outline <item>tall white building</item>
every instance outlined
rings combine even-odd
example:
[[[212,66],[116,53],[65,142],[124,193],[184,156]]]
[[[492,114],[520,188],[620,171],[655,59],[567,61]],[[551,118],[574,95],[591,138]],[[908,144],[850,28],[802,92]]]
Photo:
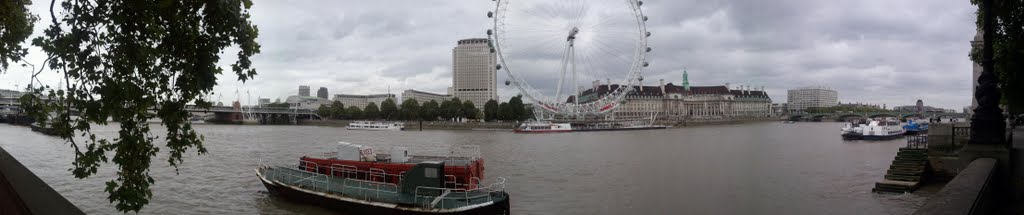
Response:
[[[459,40],[456,47],[453,50],[453,83],[451,95],[458,98],[463,101],[472,101],[477,108],[482,110],[485,103],[490,100],[498,100],[496,86],[496,55],[491,51],[489,39],[477,38],[467,39]]]
[[[792,112],[801,112],[810,107],[832,107],[838,105],[838,95],[837,91],[823,87],[803,87],[805,88],[792,89],[787,92],[788,101],[787,105],[789,110]]]

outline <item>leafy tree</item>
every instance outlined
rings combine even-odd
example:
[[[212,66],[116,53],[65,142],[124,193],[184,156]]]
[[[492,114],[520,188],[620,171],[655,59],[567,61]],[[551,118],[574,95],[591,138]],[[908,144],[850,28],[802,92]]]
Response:
[[[498,113],[499,104],[496,100],[490,99],[492,100],[487,101],[484,106],[484,120],[487,121],[492,121],[497,119]]]
[[[363,119],[363,111],[359,108],[355,106],[348,106],[350,107],[346,108],[345,114],[347,118],[348,119],[352,120],[356,120]]]
[[[447,106],[443,105],[442,106],[442,107],[447,115],[446,119],[451,120],[458,120],[458,119],[463,117],[462,106],[463,108],[462,102],[459,98],[455,97],[450,100],[446,101],[448,104]]]
[[[37,16],[29,12],[28,7],[32,3],[31,0],[5,0],[0,2],[0,73],[7,70],[9,63],[15,63],[20,62],[27,53],[27,48],[22,47],[22,43],[32,34],[34,23],[39,20]]]
[[[461,110],[463,118],[464,117],[468,119],[477,119],[479,114],[478,115],[479,111],[475,106],[472,101],[466,100],[463,104]]]
[[[501,120],[513,120],[515,117],[511,107],[508,102],[503,102],[499,104],[498,113],[498,119]]]
[[[364,108],[363,113],[363,118],[369,119],[373,120],[380,119],[381,115],[380,109],[378,107],[375,103],[371,102]]]
[[[322,105],[317,109],[317,113],[320,117],[327,118],[333,118],[333,113],[334,115],[333,108],[331,107],[326,105]]]
[[[149,174],[152,159],[160,149],[154,143],[158,137],[150,133],[148,109],[157,108],[156,115],[166,129],[167,162],[176,169],[187,149],[195,149],[199,155],[208,152],[202,143],[203,137],[193,130],[185,106],[193,103],[205,108],[211,105],[201,97],[210,93],[217,82],[217,75],[225,71],[219,65],[221,52],[229,47],[237,47],[236,60],[231,66],[231,71],[243,83],[257,74],[249,58],[260,52],[260,47],[256,40],[258,30],[249,19],[250,0],[194,1],[162,1],[158,2],[62,0],[58,7],[55,0],[50,5],[51,25],[32,44],[39,47],[49,56],[45,62],[47,68],[64,76],[64,86],[43,86],[32,82],[34,93],[22,98],[23,107],[39,121],[47,121],[51,112],[56,113],[51,125],[76,152],[71,171],[76,178],[94,176],[102,163],[113,161],[118,167],[116,179],[106,182],[107,199],[116,205],[116,209],[125,212],[141,210],[153,196],[149,186],[156,182]],[[12,8],[3,7],[3,52],[11,52],[19,47],[8,47],[9,42],[24,37],[27,18],[15,18],[10,22],[6,14]],[[117,137],[111,139],[98,137],[91,131],[92,125],[106,125],[109,117],[118,119],[120,130]],[[23,12],[12,15],[27,16],[19,5],[27,5],[25,0],[16,0],[13,8]],[[14,26],[17,33],[8,36],[6,28],[8,22],[23,24]],[[21,56],[16,50],[4,58],[16,60]],[[70,110],[77,110],[81,115],[76,118],[70,118]],[[85,140],[74,140],[72,136],[83,136]],[[47,98],[55,102],[44,102]]]
[[[339,101],[335,101],[331,104],[330,109],[332,113],[332,119],[341,119],[345,117],[345,109],[344,104]]]
[[[994,5],[995,30],[992,41],[994,70],[999,80],[999,87],[1002,93],[1001,103],[1007,105],[1014,114],[1024,112],[1024,59],[1024,21],[1024,2],[1018,1],[993,1]],[[982,63],[981,46],[971,52],[970,57],[975,62]],[[980,29],[983,25],[983,12],[979,6],[976,24]],[[981,5],[981,0],[972,0],[972,4]]]
[[[436,120],[438,118],[438,114],[439,106],[438,102],[434,100],[430,100],[430,101],[424,103],[420,108],[420,117],[425,120],[432,121]]]
[[[381,103],[380,108],[380,113],[382,118],[386,120],[391,120],[399,117],[399,110],[397,105],[393,99],[389,98],[387,99]]]
[[[527,119],[526,111],[521,94],[513,97],[508,101],[510,110],[509,120],[513,120],[522,121]]]
[[[418,102],[414,99],[410,98],[405,100],[404,100],[401,106],[400,114],[402,119],[407,120],[417,120],[420,116],[420,108]]]

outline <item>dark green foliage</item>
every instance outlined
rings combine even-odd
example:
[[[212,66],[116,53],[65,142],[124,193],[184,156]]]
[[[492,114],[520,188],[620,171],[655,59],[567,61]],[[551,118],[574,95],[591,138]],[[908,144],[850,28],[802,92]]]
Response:
[[[364,108],[362,114],[362,118],[365,119],[369,119],[373,120],[380,119],[381,115],[380,109],[378,107],[375,103],[371,102],[366,106]]]
[[[363,111],[359,108],[355,106],[349,106],[345,111],[345,115],[346,119],[362,119],[363,117]]]
[[[346,115],[344,104],[339,101],[334,101],[330,107],[331,113],[332,113],[330,119],[343,119]]]
[[[389,98],[382,102],[380,106],[380,110],[381,118],[388,120],[397,119],[399,116],[399,110],[397,105],[393,99]]]
[[[521,95],[518,95],[510,98],[509,103],[510,113],[509,114],[510,120],[523,121],[527,119],[526,110]]]
[[[497,120],[498,118],[498,110],[499,106],[498,102],[492,99],[485,103],[484,108],[484,120],[486,121],[490,121]]]
[[[510,105],[507,102],[503,102],[499,104],[497,118],[500,120],[514,120],[515,118],[514,114]]]
[[[182,161],[182,154],[193,148],[198,155],[206,153],[202,137],[195,132],[189,122],[189,113],[183,108],[188,104],[211,106],[201,97],[210,93],[217,82],[217,75],[222,73],[219,54],[229,46],[238,48],[237,59],[231,66],[230,72],[243,82],[257,75],[249,58],[259,52],[260,46],[256,42],[258,30],[250,21],[249,9],[253,4],[249,0],[181,1],[155,0],[115,1],[63,0],[57,5],[51,5],[51,24],[44,32],[44,36],[35,38],[32,43],[49,55],[47,68],[64,76],[63,86],[36,86],[31,90],[45,97],[27,96],[21,101],[27,111],[38,120],[50,122],[75,151],[72,172],[76,178],[85,178],[94,175],[102,163],[113,161],[118,167],[116,179],[106,182],[107,197],[121,212],[140,211],[153,196],[149,186],[156,182],[149,174],[152,159],[160,149],[153,143],[159,137],[151,134],[148,110],[154,109],[166,131],[167,162],[176,168]],[[91,125],[105,125],[110,117],[120,120],[118,136],[111,139],[94,136]],[[71,118],[69,112],[73,109],[80,112],[80,118]],[[75,142],[74,135],[80,135],[85,142]],[[51,111],[56,118],[49,121]],[[21,33],[13,38],[24,37]]]
[[[993,43],[994,50],[993,57],[996,74],[999,80],[999,86],[1002,92],[1002,103],[1009,106],[1011,112],[1018,113],[1024,112],[1024,1],[1005,1],[995,0],[994,7],[996,27]],[[982,59],[980,47],[970,54],[972,61],[980,63]],[[982,12],[979,6],[977,24],[980,29],[982,25]],[[971,0],[973,4],[979,5],[980,0]]]
[[[463,103],[463,107],[461,109],[461,116],[468,119],[477,119],[479,115],[479,111],[472,102],[468,100]]]
[[[432,121],[436,120],[439,116],[438,113],[440,108],[438,102],[434,100],[429,100],[431,101],[426,102],[420,107],[420,111],[419,112],[420,116],[423,120]]]
[[[0,73],[6,71],[10,63],[15,63],[20,62],[27,53],[27,48],[23,47],[22,43],[32,34],[34,23],[39,20],[37,16],[29,12],[28,6],[32,4],[31,0],[4,0],[0,2]]]
[[[411,98],[403,101],[401,105],[400,115],[403,120],[416,120],[420,118],[420,107],[417,100]]]

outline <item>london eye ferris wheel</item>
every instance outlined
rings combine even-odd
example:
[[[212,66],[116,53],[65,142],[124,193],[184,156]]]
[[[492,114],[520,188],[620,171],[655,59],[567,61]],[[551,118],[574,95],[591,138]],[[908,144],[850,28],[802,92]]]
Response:
[[[648,66],[647,53],[651,51],[646,39],[651,35],[644,26],[647,18],[641,9],[643,2],[638,0],[495,0],[495,9],[486,14],[493,20],[493,28],[487,30],[492,52],[496,53],[497,63],[496,69],[505,72],[509,78],[504,84],[517,86],[523,96],[533,101],[535,110],[542,114],[576,118],[604,113],[616,108],[637,82],[642,80],[642,70]]]

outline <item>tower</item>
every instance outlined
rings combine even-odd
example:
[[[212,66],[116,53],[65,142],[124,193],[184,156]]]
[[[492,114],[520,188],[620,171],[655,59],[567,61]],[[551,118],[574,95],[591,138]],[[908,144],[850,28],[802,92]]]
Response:
[[[491,52],[491,40],[483,38],[467,39],[459,40],[456,47],[452,49],[453,70],[452,96],[460,99],[463,101],[471,101],[477,108],[482,110],[485,103],[490,100],[498,100],[496,87],[497,65],[495,53]]]
[[[690,85],[688,79],[688,74],[685,68],[684,69],[682,84],[683,88],[684,86],[684,90],[689,91],[690,89]]]

